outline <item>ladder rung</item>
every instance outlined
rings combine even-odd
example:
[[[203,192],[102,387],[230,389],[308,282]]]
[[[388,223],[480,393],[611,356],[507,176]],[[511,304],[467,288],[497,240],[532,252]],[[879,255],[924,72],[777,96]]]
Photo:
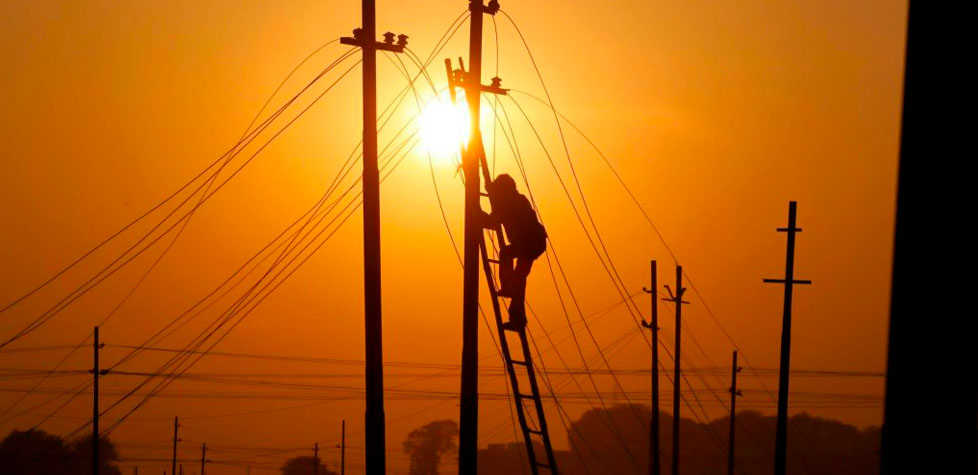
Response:
[[[527,427],[527,432],[538,435],[542,435],[542,433],[541,431],[528,428]]]
[[[549,464],[539,463],[541,462],[537,462],[534,464],[538,467],[542,467],[545,468],[549,470],[551,469],[551,466]]]
[[[520,393],[517,393],[517,397],[521,399],[536,399],[535,396],[531,395],[524,394]]]
[[[480,192],[480,196],[484,197],[488,197],[490,196],[486,193],[482,192]]]
[[[500,261],[497,259],[488,258],[487,260],[491,263],[498,264],[499,264]]]
[[[510,360],[512,364],[517,364],[525,366],[528,366],[528,364],[526,361],[516,360]]]

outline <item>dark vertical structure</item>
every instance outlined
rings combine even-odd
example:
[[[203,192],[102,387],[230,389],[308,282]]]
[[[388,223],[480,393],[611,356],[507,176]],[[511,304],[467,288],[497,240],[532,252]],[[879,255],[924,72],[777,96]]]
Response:
[[[318,454],[319,450],[318,442],[317,441],[314,445],[314,464],[313,475],[318,475],[319,463],[319,458]]]
[[[383,352],[382,329],[379,171],[377,157],[376,53],[378,49],[400,53],[407,44],[407,35],[398,35],[398,44],[394,43],[394,33],[386,33],[384,44],[376,41],[375,0],[362,0],[362,27],[354,30],[354,36],[341,38],[341,43],[360,47],[362,51],[363,127],[363,176],[364,292],[365,326],[365,389],[366,409],[365,413],[366,473],[370,475],[382,475],[386,473],[385,421],[383,379]]]
[[[675,303],[675,330],[674,357],[673,392],[673,415],[672,438],[672,455],[671,474],[679,475],[680,458],[679,454],[680,440],[680,403],[681,397],[680,392],[681,370],[681,315],[682,305],[690,303],[681,299],[686,289],[682,286],[682,266],[676,265],[676,290],[674,295],[668,285],[664,286],[670,294],[670,298],[663,299]]]
[[[924,104],[918,101],[919,93],[928,91],[919,89],[915,80],[922,70],[911,68],[922,58],[913,55],[916,42],[914,22],[915,3],[910,1],[908,7],[908,18],[906,44],[900,151],[898,173],[894,245],[893,255],[884,411],[881,429],[881,450],[880,473],[884,475],[901,473],[905,470],[920,471],[920,458],[929,458],[929,451],[922,451],[922,456],[908,461],[909,449],[918,447],[920,439],[913,421],[918,420],[920,409],[917,368],[927,363],[915,363],[921,353],[917,349],[923,340],[916,339],[920,328],[915,315],[916,306],[930,305],[931,297],[917,297],[917,280],[913,274],[914,254],[923,255],[925,244],[914,239],[913,228],[927,223],[926,218],[929,212],[920,199],[928,194],[921,188],[920,170],[927,167],[919,165],[927,159],[919,156],[922,146],[918,141],[922,131],[915,120],[914,112],[919,112]],[[911,207],[910,195],[917,199],[916,206]]]
[[[465,181],[464,204],[465,216],[463,250],[464,254],[463,261],[462,360],[458,473],[463,474],[476,474],[477,460],[478,396],[478,339],[479,269],[480,247],[482,236],[479,161],[482,150],[482,140],[480,128],[480,95],[482,52],[483,16],[486,9],[482,0],[469,0],[470,17],[469,72],[464,81],[471,86],[465,91],[470,113],[470,134],[462,164]]]
[[[202,443],[201,462],[200,460],[201,466],[201,475],[205,475],[206,450],[206,443]]]
[[[974,174],[959,166],[958,156],[974,149],[973,120],[954,120],[964,104],[973,104],[973,76],[967,73],[967,62],[946,59],[973,57],[973,17],[944,3],[909,1],[892,270],[880,473],[887,475],[910,473],[976,473],[976,438],[975,333],[964,328],[974,313],[971,304],[974,236],[957,225],[961,216],[974,215]]]
[[[651,355],[651,417],[649,447],[649,475],[661,475],[659,424],[659,409],[658,340],[657,283],[657,262],[653,259],[650,264],[651,279],[649,288],[643,288],[643,291],[651,295],[651,323],[642,321],[643,326],[651,330]]]
[[[176,474],[177,472],[177,444],[179,440],[178,437],[178,417],[175,417],[174,420],[173,435],[172,458],[171,473]]]
[[[783,319],[780,361],[775,456],[775,475],[782,475],[786,474],[786,448],[788,399],[790,363],[791,323],[791,313],[793,289],[794,284],[811,284],[811,280],[794,280],[794,271],[795,234],[803,230],[796,227],[797,205],[795,201],[789,201],[788,227],[784,228],[778,228],[777,231],[787,233],[787,246],[785,275],[784,279],[763,279],[767,283],[776,283],[784,285]]]
[[[386,473],[385,416],[384,406],[381,283],[380,205],[379,186],[379,172],[377,159],[376,50],[374,43],[376,37],[375,0],[362,0],[362,34],[364,40],[361,45],[363,60],[362,86],[363,90],[363,209],[364,265],[365,348],[366,372],[365,380],[366,398],[365,430],[366,454],[365,463],[367,475],[381,475]]]
[[[341,470],[340,475],[345,475],[345,420],[342,420],[341,431],[341,457],[340,466]]]
[[[738,353],[735,349],[732,358],[731,385],[730,390],[731,395],[729,433],[728,444],[728,475],[734,475],[735,457],[735,435],[736,413],[736,397],[742,395],[740,390],[737,389],[737,375],[741,369],[738,365]]]
[[[99,351],[100,347],[99,338],[99,327],[95,325],[94,330],[93,355],[93,401],[92,444],[92,475],[99,475],[99,377],[101,373],[99,362]]]

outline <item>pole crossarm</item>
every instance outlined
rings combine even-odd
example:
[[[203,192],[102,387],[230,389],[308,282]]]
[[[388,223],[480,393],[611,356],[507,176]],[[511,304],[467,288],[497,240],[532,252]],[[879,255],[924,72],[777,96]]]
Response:
[[[469,11],[473,13],[480,13],[492,15],[494,16],[500,9],[500,6],[498,0],[491,0],[486,4],[484,5],[481,0],[469,0]]]
[[[812,284],[811,280],[794,279],[790,280],[782,279],[774,279],[766,278],[762,282],[769,283],[778,283],[783,284],[787,283],[796,284]]]
[[[448,81],[453,101],[455,93],[453,88],[460,88],[468,92],[473,89],[477,89],[481,92],[499,95],[507,95],[509,90],[501,87],[501,83],[502,79],[498,77],[491,78],[491,83],[488,85],[481,84],[478,79],[473,77],[465,68],[463,59],[459,57],[459,69],[453,69],[449,58],[445,60],[446,68],[448,75]]]
[[[459,69],[451,69],[451,64],[450,60],[446,59],[446,66],[449,70],[449,85],[453,88],[457,87],[470,92],[473,88],[483,92],[500,95],[507,95],[509,90],[501,87],[501,83],[502,79],[498,77],[491,78],[491,84],[487,85],[481,84],[478,79],[473,77],[469,72],[464,69],[464,62],[462,58],[459,58]]]
[[[684,287],[679,288],[675,295],[669,285],[664,286],[669,295],[668,299],[665,296],[662,300],[679,304],[689,304],[689,301],[682,300],[682,297],[687,289]],[[642,289],[648,292],[645,288]]]
[[[653,323],[647,321],[643,318],[640,323],[644,328],[649,329],[654,329],[658,330],[660,328]],[[656,293],[654,289],[650,289],[643,286],[642,291],[647,294],[651,294],[655,300],[655,295]],[[687,303],[689,302],[684,302]]]
[[[408,36],[404,34],[396,35],[392,32],[385,32],[383,42],[373,41],[372,47],[377,50],[387,51],[397,53],[402,53],[407,45]],[[365,37],[361,28],[357,28],[353,30],[353,37],[340,37],[340,43],[342,44],[366,48],[371,46],[371,41]],[[396,36],[397,42],[393,41]]]

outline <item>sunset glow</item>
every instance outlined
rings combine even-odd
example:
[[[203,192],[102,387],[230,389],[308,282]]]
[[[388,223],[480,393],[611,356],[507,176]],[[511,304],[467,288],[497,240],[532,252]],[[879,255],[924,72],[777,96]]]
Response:
[[[93,473],[80,451],[96,425],[117,453],[112,474],[307,475],[319,456],[319,475],[365,474],[368,460],[386,460],[387,473],[530,474],[526,438],[543,447],[543,436],[522,430],[521,419],[545,428],[560,475],[646,473],[655,380],[664,447],[672,448],[671,421],[682,423],[683,475],[725,473],[728,452],[741,458],[745,475],[773,473],[779,380],[792,378],[787,416],[808,432],[788,438],[789,467],[817,464],[808,473],[867,475],[834,468],[877,461],[885,395],[908,2],[513,1],[466,0],[376,1],[374,22],[365,22],[362,2],[94,2],[7,0],[0,2],[0,51],[7,74],[1,75],[0,254],[0,443],[0,474],[52,474],[4,466],[5,455],[36,459],[17,439],[63,449],[44,458],[82,463],[84,471],[55,470],[56,475]],[[761,279],[785,279],[789,202],[797,203],[791,279],[812,280],[791,293],[790,371],[781,379],[785,289]],[[455,427],[471,430],[483,468],[459,471]],[[478,116],[471,115],[465,91],[482,94]],[[729,424],[736,432],[737,450],[727,450]],[[450,448],[422,458],[430,446]]]
[[[463,103],[454,103],[439,98],[428,101],[420,115],[419,124],[424,144],[433,156],[446,161],[459,152],[460,148],[468,141],[470,124],[469,116]]]

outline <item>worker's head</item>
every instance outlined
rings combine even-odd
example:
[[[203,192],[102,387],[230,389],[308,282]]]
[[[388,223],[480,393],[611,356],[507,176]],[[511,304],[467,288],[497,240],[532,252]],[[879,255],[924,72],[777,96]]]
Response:
[[[492,192],[495,194],[509,194],[517,192],[515,180],[509,174],[499,174],[492,182],[490,187]]]

